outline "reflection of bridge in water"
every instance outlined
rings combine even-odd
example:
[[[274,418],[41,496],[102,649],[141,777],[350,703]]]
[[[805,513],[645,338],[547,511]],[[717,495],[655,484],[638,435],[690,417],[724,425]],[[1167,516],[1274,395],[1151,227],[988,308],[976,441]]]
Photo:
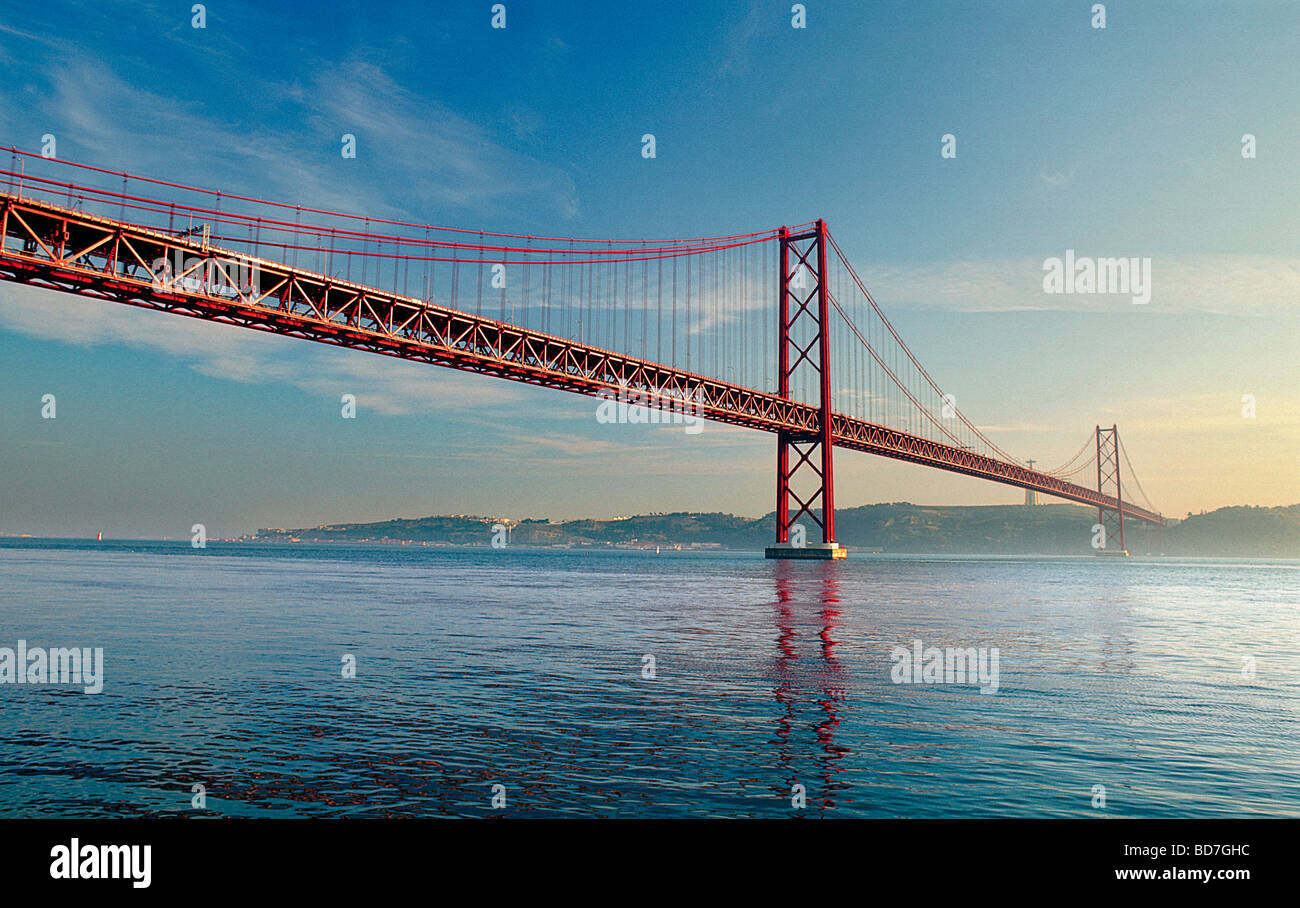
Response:
[[[835,741],[835,734],[840,724],[840,708],[845,698],[844,672],[833,650],[837,644],[833,635],[841,615],[838,568],[833,562],[823,562],[803,571],[779,561],[774,570],[775,595],[774,614],[778,631],[774,698],[785,710],[777,719],[776,736],[779,765],[787,777],[783,795],[792,797],[795,784],[804,785],[809,806],[818,805],[823,809],[835,808],[835,794],[849,786],[836,780],[840,762],[851,750]],[[813,702],[820,713],[813,727],[817,748],[815,757],[820,784],[815,791],[810,779],[800,774],[794,758],[799,751],[796,735],[802,726],[799,715],[801,702]],[[816,641],[801,653],[801,641]]]

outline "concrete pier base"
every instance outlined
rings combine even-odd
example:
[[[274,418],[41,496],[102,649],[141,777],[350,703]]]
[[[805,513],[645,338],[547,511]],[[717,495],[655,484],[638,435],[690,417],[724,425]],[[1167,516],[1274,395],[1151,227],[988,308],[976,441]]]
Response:
[[[839,560],[847,557],[847,550],[838,543],[809,543],[803,546],[797,547],[786,544],[769,546],[765,550],[765,557],[771,559]]]

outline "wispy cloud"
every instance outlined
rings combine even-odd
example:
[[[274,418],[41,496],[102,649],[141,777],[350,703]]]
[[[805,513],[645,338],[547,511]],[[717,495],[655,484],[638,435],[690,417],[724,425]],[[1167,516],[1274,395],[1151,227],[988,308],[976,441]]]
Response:
[[[422,98],[396,83],[381,67],[357,59],[319,73],[307,91],[303,102],[311,108],[307,119],[315,132],[337,144],[343,131],[357,134],[361,154],[384,154],[384,165],[366,187],[393,205],[421,203],[432,210],[450,204],[459,208],[480,210],[510,198],[543,195],[564,218],[577,214],[577,197],[572,179],[563,171],[507,149],[492,138],[486,130],[439,103]],[[510,123],[513,130],[537,128],[536,118],[517,112]],[[401,176],[394,182],[393,169]]]
[[[164,354],[209,377],[240,382],[286,385],[336,400],[344,393],[356,394],[359,409],[388,416],[520,405],[524,389],[469,374],[317,344],[309,344],[260,332],[77,297],[28,286],[0,284],[0,327],[31,336],[86,346],[112,344]]]
[[[477,122],[396,82],[383,67],[356,56],[307,68],[311,75],[302,82],[274,82],[241,64],[238,70],[239,95],[255,108],[236,118],[230,105],[213,105],[208,98],[152,87],[153,81],[141,75],[138,82],[96,60],[81,47],[0,28],[0,75],[26,88],[21,102],[5,105],[9,141],[51,132],[59,139],[59,157],[81,157],[99,166],[315,207],[455,225],[455,218],[487,219],[522,202],[567,219],[579,210],[575,185],[567,171],[514,150],[497,137],[495,125]],[[339,152],[345,132],[357,136],[357,159],[343,159]],[[506,136],[517,134],[520,122],[503,122],[499,131]]]
[[[859,260],[856,265],[865,283],[883,307],[928,307],[958,311],[983,312],[1043,310],[1094,311],[1134,306],[1129,294],[1050,294],[1043,291],[1043,258],[972,260],[891,265]],[[1150,257],[1152,261],[1152,295],[1146,309],[1169,313],[1199,312],[1241,315],[1262,315],[1272,312],[1294,312],[1300,297],[1300,258],[1252,255],[1163,256],[1139,250],[1102,250],[1078,248],[1076,254],[1098,258],[1110,256]],[[1064,256],[1065,249],[1049,251],[1044,256]]]
[[[636,463],[639,476],[731,476],[754,456],[756,439],[751,433],[726,424],[707,422],[700,434],[687,434],[681,425],[619,424],[596,425],[592,401],[591,431],[580,431],[512,433],[507,437],[518,446],[515,451],[531,451],[533,458],[539,458],[556,467],[569,467],[606,475],[626,469],[628,463]],[[767,466],[766,448],[763,444],[763,455],[753,460]]]
[[[717,60],[716,73],[718,77],[743,76],[749,73],[754,45],[760,33],[762,24],[769,13],[760,3],[752,3],[746,15],[729,26],[722,40]]]

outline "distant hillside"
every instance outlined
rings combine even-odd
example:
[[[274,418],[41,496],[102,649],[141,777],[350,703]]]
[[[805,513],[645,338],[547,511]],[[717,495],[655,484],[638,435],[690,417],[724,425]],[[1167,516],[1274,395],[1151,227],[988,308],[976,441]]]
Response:
[[[1167,533],[1166,551],[1170,554],[1200,555],[1209,554],[1250,557],[1300,557],[1300,504],[1283,507],[1261,507],[1241,506],[1227,507],[1199,515],[1190,515]]]
[[[720,513],[675,513],[646,515],[610,520],[578,520],[555,523],[546,520],[467,516],[440,516],[296,529],[261,529],[252,539],[267,542],[408,542],[444,545],[491,545],[494,524],[509,527],[509,544],[523,546],[720,548],[757,551],[772,541],[774,514],[755,519]],[[851,549],[924,554],[1088,554],[1095,510],[1074,504],[921,507],[908,503],[891,503],[836,510],[837,539]],[[1175,555],[1219,555],[1253,557],[1300,557],[1300,504],[1278,508],[1231,507],[1173,522],[1163,532],[1163,552]],[[1127,546],[1134,554],[1161,553],[1161,531],[1134,521],[1128,524]],[[807,521],[810,541],[817,538],[816,526]]]
[[[260,529],[254,538],[260,541],[288,541],[292,538],[306,542],[348,541],[395,542],[403,541],[458,545],[490,545],[495,524],[509,527],[509,544],[528,546],[678,545],[735,548],[761,548],[768,532],[760,520],[717,513],[676,513],[640,516],[611,520],[575,520],[556,524],[543,519],[517,519],[460,515],[388,520],[375,523],[330,525],[313,528],[291,529]]]

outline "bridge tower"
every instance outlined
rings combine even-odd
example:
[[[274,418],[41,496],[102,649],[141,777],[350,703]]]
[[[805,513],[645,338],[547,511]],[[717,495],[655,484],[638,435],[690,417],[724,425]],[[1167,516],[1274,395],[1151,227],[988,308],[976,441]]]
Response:
[[[1119,506],[1118,511],[1098,507],[1098,523],[1104,529],[1103,544],[1098,550],[1099,554],[1108,554],[1128,557],[1126,546],[1120,471],[1120,453],[1117,426],[1113,425],[1108,429],[1096,426],[1098,493],[1113,495]]]
[[[847,551],[835,541],[834,518],[832,415],[830,372],[829,305],[827,273],[827,234],[825,222],[819,219],[811,230],[793,236],[785,227],[780,230],[778,376],[778,396],[790,400],[792,377],[815,379],[818,399],[818,425],[810,431],[779,431],[777,438],[776,490],[776,543],[764,551],[767,558],[842,559]],[[807,540],[807,528],[799,521],[805,515],[821,529],[821,543]],[[791,501],[798,507],[791,512]]]

